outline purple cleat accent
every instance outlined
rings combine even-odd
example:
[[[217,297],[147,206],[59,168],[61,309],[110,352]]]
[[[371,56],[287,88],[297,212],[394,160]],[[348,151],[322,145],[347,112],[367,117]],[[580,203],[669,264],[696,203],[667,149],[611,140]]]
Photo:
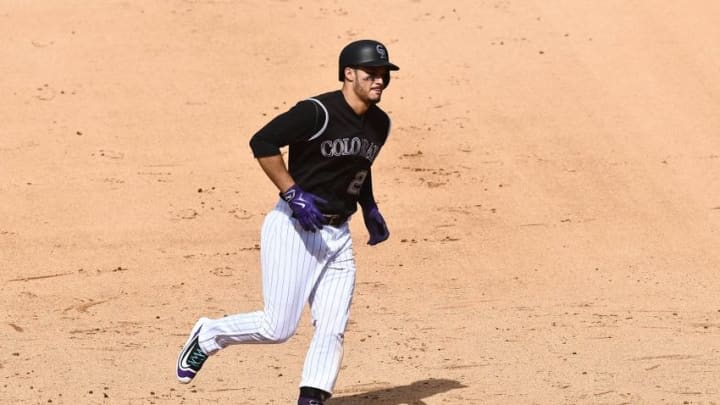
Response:
[[[182,349],[178,357],[177,364],[176,375],[179,382],[185,384],[189,383],[196,375],[199,371],[209,356],[199,347],[199,333],[203,325],[208,319],[205,318],[200,318],[196,323],[193,328],[188,339]]]

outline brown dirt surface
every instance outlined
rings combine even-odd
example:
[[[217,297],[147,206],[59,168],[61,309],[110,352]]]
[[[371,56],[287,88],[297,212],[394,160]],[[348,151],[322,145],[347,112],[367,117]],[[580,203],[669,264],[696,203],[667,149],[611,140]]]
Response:
[[[374,165],[376,196],[392,231],[388,242],[369,248],[361,218],[352,220],[359,273],[342,370],[332,404],[720,404],[720,113],[720,2],[482,0],[314,1],[276,0],[58,1],[0,1],[0,306],[0,404],[292,404],[311,328],[306,313],[296,336],[281,346],[232,346],[211,359],[190,386],[177,384],[174,374],[176,355],[196,318],[257,310],[261,303],[258,242],[261,221],[278,196],[252,157],[247,141],[265,122],[303,98],[336,88],[337,52],[352,39],[381,39],[400,68],[381,102],[393,119],[393,134]]]

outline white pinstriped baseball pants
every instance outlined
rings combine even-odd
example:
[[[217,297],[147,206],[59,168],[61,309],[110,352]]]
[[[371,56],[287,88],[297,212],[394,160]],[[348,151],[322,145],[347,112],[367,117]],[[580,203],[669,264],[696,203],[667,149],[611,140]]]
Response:
[[[296,331],[306,302],[310,305],[314,334],[305,359],[300,386],[313,387],[332,393],[339,371],[343,355],[343,341],[355,284],[355,264],[348,222],[338,227],[325,226],[315,233],[304,231],[296,220],[291,217],[291,210],[284,201],[280,200],[272,211],[265,218],[261,233],[261,257],[264,309],[260,311],[238,314],[208,321],[204,324],[199,336],[200,347],[207,353],[212,354],[225,347],[236,344],[263,343],[268,344],[281,343],[289,339]]]

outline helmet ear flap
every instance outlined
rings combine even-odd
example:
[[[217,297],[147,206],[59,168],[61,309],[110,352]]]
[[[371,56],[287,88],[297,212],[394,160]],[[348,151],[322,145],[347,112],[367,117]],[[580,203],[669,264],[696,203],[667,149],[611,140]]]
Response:
[[[390,80],[390,72],[389,70],[385,72],[382,77],[385,89],[389,84]]]
[[[339,67],[338,78],[340,82],[344,82],[345,78],[345,69],[349,66],[343,66],[342,63]]]

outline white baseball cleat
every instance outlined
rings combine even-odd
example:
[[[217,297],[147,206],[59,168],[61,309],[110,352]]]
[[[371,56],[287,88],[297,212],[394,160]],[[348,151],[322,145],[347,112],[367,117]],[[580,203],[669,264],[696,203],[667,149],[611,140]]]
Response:
[[[209,356],[199,347],[199,333],[204,323],[210,319],[201,317],[196,323],[193,328],[188,339],[180,352],[177,362],[176,376],[179,382],[185,384],[189,383],[196,375],[199,371]]]

